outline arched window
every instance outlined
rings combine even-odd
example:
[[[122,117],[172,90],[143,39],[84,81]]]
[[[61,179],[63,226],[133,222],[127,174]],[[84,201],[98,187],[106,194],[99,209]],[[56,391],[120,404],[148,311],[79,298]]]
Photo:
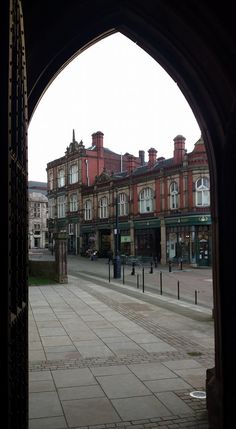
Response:
[[[99,202],[99,218],[107,218],[108,216],[108,201],[107,197],[102,197]]]
[[[172,210],[177,209],[179,205],[178,202],[179,199],[178,194],[178,185],[175,181],[170,184],[170,209]]]
[[[128,199],[126,194],[124,193],[120,193],[118,196],[118,215],[120,216],[124,216],[128,215]]]
[[[58,187],[62,187],[65,186],[65,173],[64,168],[60,168],[62,169],[59,169],[58,174]]]
[[[87,220],[91,220],[92,218],[92,204],[91,200],[86,200],[84,206],[84,219]]]
[[[70,206],[70,212],[73,212],[78,210],[78,205],[77,196],[76,194],[72,194],[71,196],[70,194],[70,203],[69,208]]]
[[[152,212],[153,210],[153,191],[151,188],[147,187],[142,190],[139,195],[139,209],[140,213],[145,213]]]
[[[199,207],[203,207],[210,206],[210,182],[208,178],[206,177],[202,177],[198,179],[195,184],[196,196],[196,206]]]
[[[69,171],[69,182],[70,184],[77,183],[78,181],[78,165],[76,164],[74,164],[70,166]]]

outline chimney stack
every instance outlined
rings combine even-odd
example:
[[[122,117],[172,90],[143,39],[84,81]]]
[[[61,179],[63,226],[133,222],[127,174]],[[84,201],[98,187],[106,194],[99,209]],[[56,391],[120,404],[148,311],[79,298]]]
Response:
[[[148,164],[150,167],[154,166],[154,165],[157,161],[157,150],[154,148],[150,148],[148,151],[149,159]]]
[[[139,150],[139,153],[140,165],[143,166],[145,162],[145,154],[144,150]]]
[[[128,173],[132,173],[135,167],[134,156],[129,154],[128,157]]]
[[[173,140],[174,140],[174,162],[175,164],[179,164],[183,162],[185,153],[186,152],[185,147],[185,142],[186,138],[185,137],[181,135],[177,135]]]
[[[98,152],[103,148],[103,138],[104,134],[100,131],[98,131],[92,134],[92,146],[95,146]]]

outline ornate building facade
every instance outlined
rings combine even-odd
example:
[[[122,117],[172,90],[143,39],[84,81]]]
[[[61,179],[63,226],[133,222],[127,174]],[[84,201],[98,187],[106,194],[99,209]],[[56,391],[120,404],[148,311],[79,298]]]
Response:
[[[44,248],[48,247],[48,200],[46,195],[47,191],[47,184],[42,182],[34,182],[30,181],[28,184],[28,190],[29,194],[28,199],[28,241],[29,249],[40,248]]]
[[[193,151],[188,154],[185,148],[185,138],[181,135],[175,136],[173,157],[169,159],[157,156],[157,150],[153,148],[148,149],[148,159],[146,163],[144,151],[139,151],[139,158],[127,153],[123,157],[103,147],[103,133],[97,132],[92,135],[92,146],[86,150],[82,142],[77,143],[73,131],[73,138],[63,157],[47,164],[49,217],[49,236],[52,244],[54,232],[62,230],[68,233],[68,253],[85,255],[89,250],[96,249],[101,257],[106,257],[115,250],[115,233],[118,233],[119,254],[152,257],[164,265],[169,261],[182,262],[196,266],[211,266],[211,226],[210,203],[210,184],[207,155],[202,137],[195,143]],[[118,232],[117,227],[116,210],[118,210]]]

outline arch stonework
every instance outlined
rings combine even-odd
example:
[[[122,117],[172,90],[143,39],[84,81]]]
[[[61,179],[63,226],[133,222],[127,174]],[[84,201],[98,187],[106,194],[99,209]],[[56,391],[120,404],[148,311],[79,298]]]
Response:
[[[207,150],[211,179],[211,192],[213,231],[213,278],[214,300],[215,346],[215,372],[208,371],[207,379],[207,399],[210,428],[225,429],[234,428],[234,417],[235,391],[234,351],[236,319],[235,305],[234,252],[236,240],[234,187],[236,176],[236,110],[235,106],[236,94],[236,62],[235,57],[236,35],[233,7],[227,4],[217,6],[216,2],[161,0],[118,0],[114,2],[103,0],[98,2],[91,0],[76,0],[69,2],[65,0],[32,2],[22,0],[25,35],[27,80],[28,84],[28,110],[30,118],[48,85],[71,59],[95,42],[115,31],[119,31],[134,41],[153,57],[171,76],[176,82],[189,103],[200,126]],[[3,175],[4,195],[9,193],[7,179],[7,153],[0,160]],[[1,100],[2,113],[7,111],[6,97]],[[2,57],[7,47],[1,45]],[[2,133],[1,145],[7,135]],[[10,286],[15,288],[16,284]]]

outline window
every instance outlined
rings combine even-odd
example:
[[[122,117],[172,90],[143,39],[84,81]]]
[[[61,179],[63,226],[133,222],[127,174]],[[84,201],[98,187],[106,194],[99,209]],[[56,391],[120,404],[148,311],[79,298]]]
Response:
[[[54,198],[50,198],[48,201],[48,214],[49,218],[54,219],[55,215],[55,200]]]
[[[196,206],[199,207],[205,207],[210,205],[210,182],[208,178],[206,177],[202,177],[197,180],[195,184],[196,196]]]
[[[53,190],[53,172],[50,172],[49,175],[49,190]]]
[[[36,235],[40,235],[40,224],[34,224],[34,234]]]
[[[69,171],[69,183],[72,184],[78,182],[78,168],[77,164],[74,164],[70,166]]]
[[[92,218],[92,204],[91,200],[87,200],[86,202],[85,200],[84,209],[84,219],[87,220],[91,220]]]
[[[40,203],[34,203],[33,208],[33,214],[34,218],[40,218],[41,214],[41,207]]]
[[[69,235],[73,235],[74,233],[74,224],[72,223],[73,224],[69,224],[68,227],[68,233]]]
[[[62,169],[59,169],[58,174],[58,187],[62,187],[65,186],[65,173],[64,168],[60,168]]]
[[[118,196],[118,215],[121,216],[126,216],[128,213],[128,199],[126,194],[124,193],[120,193]]]
[[[103,197],[100,199],[99,206],[99,216],[102,220],[102,218],[107,218],[108,216],[108,202],[107,197]]]
[[[60,196],[59,198],[58,196],[57,206],[57,210],[58,218],[62,218],[65,217],[65,198],[64,196]]]
[[[139,209],[140,213],[145,213],[152,212],[153,210],[153,191],[151,188],[147,187],[142,190],[139,195]]]
[[[178,207],[178,184],[176,182],[172,182],[170,185],[170,208],[171,210],[179,208]]]
[[[72,194],[71,196],[70,194],[70,205],[69,205],[71,213],[72,212],[77,211],[78,209],[77,195],[76,194]]]

